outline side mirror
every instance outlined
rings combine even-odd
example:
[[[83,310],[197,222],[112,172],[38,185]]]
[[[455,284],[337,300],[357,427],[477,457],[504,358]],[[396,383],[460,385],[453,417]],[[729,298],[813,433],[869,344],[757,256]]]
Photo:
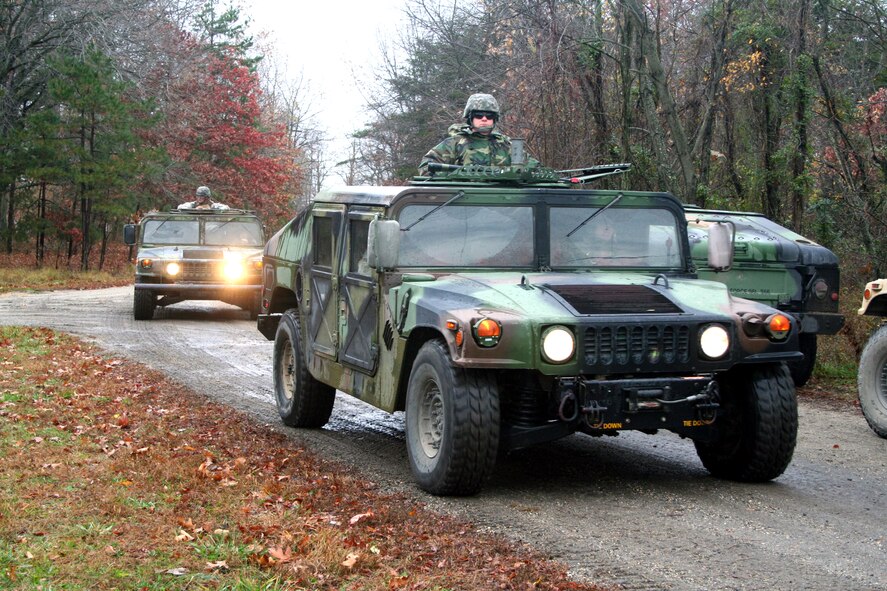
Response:
[[[371,221],[369,225],[367,259],[370,267],[379,270],[397,267],[400,236],[400,224],[395,220],[385,220],[377,218]]]
[[[126,224],[124,227],[123,240],[125,245],[132,245],[136,244],[137,228],[136,224]]]
[[[708,236],[708,266],[716,271],[728,271],[732,265],[734,249],[733,238],[735,231],[732,222],[716,222],[709,227],[707,232]]]

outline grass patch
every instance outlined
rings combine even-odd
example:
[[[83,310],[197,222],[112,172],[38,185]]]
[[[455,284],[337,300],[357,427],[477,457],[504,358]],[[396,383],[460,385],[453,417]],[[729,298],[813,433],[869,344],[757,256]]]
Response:
[[[124,360],[107,358],[72,337],[41,329],[0,328],[5,355],[0,362],[0,588],[14,590],[315,590],[432,590],[589,590],[601,588],[569,581],[565,568],[528,549],[475,531],[470,524],[434,514],[403,496],[380,494],[371,483],[352,477],[340,466],[323,461],[276,433],[165,380],[163,375]]]
[[[126,248],[118,248],[108,260],[103,270],[80,271],[79,267],[63,266],[62,261],[54,259],[46,261],[42,267],[36,267],[33,255],[24,253],[9,254],[0,254],[0,293],[15,291],[48,291],[60,289],[94,289],[127,285],[132,284],[134,279],[134,269],[127,259]],[[90,262],[93,269],[98,268],[98,260]]]

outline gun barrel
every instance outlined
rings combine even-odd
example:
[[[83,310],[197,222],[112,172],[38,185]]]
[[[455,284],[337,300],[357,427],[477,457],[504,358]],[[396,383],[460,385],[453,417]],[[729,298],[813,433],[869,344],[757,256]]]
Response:
[[[558,170],[557,173],[562,174],[571,174],[575,176],[583,176],[604,173],[618,173],[625,172],[631,169],[631,163],[619,163],[617,164],[612,164],[600,165],[578,169]]]
[[[453,172],[458,170],[462,168],[462,165],[457,165],[434,162],[429,162],[427,167],[430,172]]]

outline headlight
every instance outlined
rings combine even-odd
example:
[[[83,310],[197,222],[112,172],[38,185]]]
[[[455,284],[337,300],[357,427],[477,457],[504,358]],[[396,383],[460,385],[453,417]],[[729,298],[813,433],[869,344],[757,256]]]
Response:
[[[813,292],[816,298],[820,300],[824,300],[828,294],[829,290],[828,284],[825,280],[820,278],[814,283],[813,288]]]
[[[543,356],[548,362],[557,364],[566,362],[572,358],[575,351],[575,339],[573,333],[567,328],[563,326],[552,326],[545,330],[542,335],[542,352]]]
[[[224,264],[223,273],[226,280],[231,281],[238,281],[244,274],[244,268],[241,261],[235,261],[228,261]]]
[[[143,269],[150,269],[153,267],[153,263],[152,259],[141,259],[139,262],[139,266]]]
[[[702,353],[708,358],[713,359],[721,358],[729,350],[730,342],[728,333],[721,325],[710,325],[704,329],[700,335],[699,342]]]
[[[167,274],[171,276],[175,276],[179,274],[181,270],[181,266],[175,262],[171,262],[166,265],[165,270]]]

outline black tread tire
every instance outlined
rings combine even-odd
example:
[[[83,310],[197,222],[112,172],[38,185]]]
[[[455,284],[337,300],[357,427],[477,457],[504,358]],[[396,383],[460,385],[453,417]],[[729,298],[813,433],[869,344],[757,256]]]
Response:
[[[857,384],[860,407],[867,422],[873,431],[882,438],[887,438],[887,324],[877,329],[868,340],[862,352],[859,363]]]
[[[298,315],[297,310],[289,310],[282,315],[275,337],[273,357],[273,371],[275,398],[279,414],[284,424],[291,427],[320,428],[327,423],[331,415],[334,404],[336,389],[315,379],[308,370],[306,357],[303,353]]]
[[[256,320],[260,312],[261,306],[261,295],[256,295],[248,300],[248,303],[244,307],[249,313],[249,320]]]
[[[405,428],[408,454],[411,469],[416,481],[421,488],[434,495],[473,495],[479,491],[494,469],[497,456],[500,427],[499,396],[494,374],[483,370],[469,370],[452,365],[446,345],[441,340],[431,340],[422,346],[413,364],[407,391]],[[430,395],[439,411],[434,418],[439,419],[438,447],[436,453],[429,453],[429,448],[434,446],[422,432],[423,399],[427,400]]]
[[[809,380],[813,373],[816,361],[817,349],[817,334],[803,333],[799,335],[799,349],[804,355],[804,360],[789,363],[789,367],[793,381],[796,387],[803,387]]]
[[[156,297],[153,291],[140,289],[134,289],[133,314],[135,320],[152,320],[156,304]]]
[[[719,379],[722,405],[717,420],[720,427],[714,441],[695,441],[696,450],[703,464],[714,477],[745,482],[763,482],[771,480],[782,474],[792,459],[797,437],[798,415],[794,386],[788,369],[784,363],[751,367],[740,367]]]

